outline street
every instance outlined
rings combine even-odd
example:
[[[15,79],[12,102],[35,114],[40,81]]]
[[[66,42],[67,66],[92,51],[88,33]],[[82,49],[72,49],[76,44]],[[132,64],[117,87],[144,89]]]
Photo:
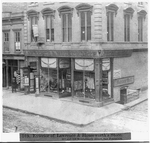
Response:
[[[57,122],[54,120],[43,118],[39,116],[23,113],[18,111],[14,111],[6,108],[3,108],[3,131],[4,133],[11,132],[19,132],[28,133],[26,132],[34,133],[32,132],[41,133],[64,132],[147,132],[148,130],[148,101],[145,101],[135,106],[130,109],[126,110],[96,121],[95,122],[88,125],[82,127],[69,124],[65,123]]]

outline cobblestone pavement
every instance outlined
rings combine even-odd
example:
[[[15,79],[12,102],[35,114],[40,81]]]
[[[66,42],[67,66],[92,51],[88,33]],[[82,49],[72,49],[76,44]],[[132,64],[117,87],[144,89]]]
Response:
[[[3,108],[3,132],[31,132],[49,132],[47,133],[56,132],[148,132],[148,101],[144,101],[138,105],[127,110],[118,113],[96,121],[86,126],[81,127],[55,121],[53,120],[48,119],[33,115],[15,111],[9,109]]]

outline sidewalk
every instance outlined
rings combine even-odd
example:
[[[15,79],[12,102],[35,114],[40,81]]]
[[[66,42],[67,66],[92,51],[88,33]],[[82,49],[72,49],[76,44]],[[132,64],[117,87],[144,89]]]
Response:
[[[37,115],[48,118],[57,120],[58,121],[62,121],[66,123],[69,123],[77,125],[86,125],[91,123],[97,120],[108,116],[123,110],[131,107],[145,100],[147,100],[147,97],[148,91],[145,91],[140,94],[140,98],[136,100],[125,105],[117,104],[119,103],[114,103],[107,105],[103,107],[95,107],[87,106],[75,103],[62,100],[55,99],[48,97],[43,96],[35,97],[35,94],[24,95],[24,93],[18,93],[20,92],[15,93],[11,93],[11,91],[9,90],[4,90],[3,88],[3,107],[5,107],[13,109],[18,110]]]

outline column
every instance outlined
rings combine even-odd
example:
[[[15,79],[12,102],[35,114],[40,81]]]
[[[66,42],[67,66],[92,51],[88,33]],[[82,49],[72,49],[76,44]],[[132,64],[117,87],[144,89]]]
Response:
[[[59,93],[59,89],[60,85],[59,78],[59,58],[57,58],[56,61],[57,63],[56,64],[57,68],[56,66],[57,70],[57,89],[58,95],[60,98]]]
[[[74,95],[74,59],[71,58],[71,87],[72,99]]]
[[[95,59],[95,89],[96,87],[95,91],[96,95],[96,100],[97,102],[101,102],[102,100],[102,73],[101,64],[101,60],[99,59]]]
[[[6,58],[6,84],[7,90],[9,88],[8,81],[8,60]]]
[[[113,86],[114,88],[113,83],[113,60],[115,59],[111,58],[110,59],[110,64],[111,76],[111,96],[113,99]]]

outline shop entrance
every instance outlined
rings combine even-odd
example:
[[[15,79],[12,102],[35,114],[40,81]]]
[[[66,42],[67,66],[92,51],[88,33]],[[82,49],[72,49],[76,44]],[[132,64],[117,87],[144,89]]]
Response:
[[[60,58],[59,61],[59,97],[64,97],[71,96],[71,59],[67,58]]]

